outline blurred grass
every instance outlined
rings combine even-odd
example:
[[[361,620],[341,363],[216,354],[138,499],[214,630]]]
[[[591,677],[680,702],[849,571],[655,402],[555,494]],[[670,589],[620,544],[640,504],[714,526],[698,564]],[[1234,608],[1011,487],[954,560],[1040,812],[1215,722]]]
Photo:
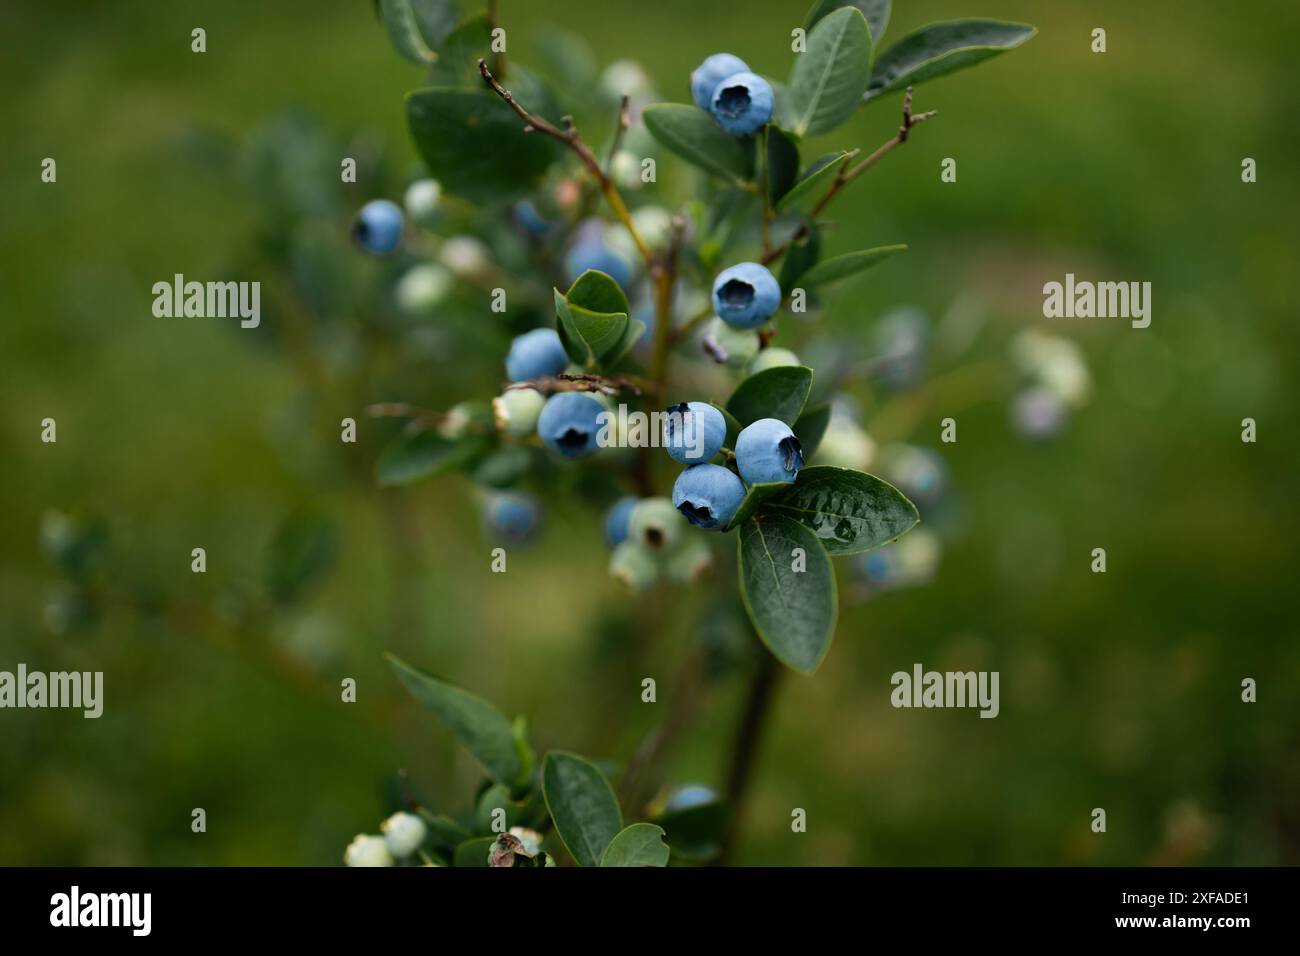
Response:
[[[1288,5],[1161,2],[1080,4],[960,0],[898,4],[888,37],[935,19],[981,14],[1036,23],[1041,34],[1017,52],[918,89],[917,106],[940,114],[836,204],[828,252],[904,240],[912,251],[836,292],[825,320],[840,336],[862,337],[885,307],[910,301],[939,316],[960,296],[987,315],[990,339],[1041,320],[1041,283],[1067,273],[1154,283],[1154,325],[1140,333],[1112,321],[1054,326],[1084,344],[1098,388],[1063,442],[1034,448],[1013,439],[1003,397],[960,410],[960,441],[948,456],[962,521],[934,585],[843,609],[835,646],[817,678],[785,680],[755,786],[741,863],[1267,863],[1300,861],[1300,652],[1295,641],[1295,376],[1294,283],[1297,11]],[[6,213],[0,220],[0,442],[4,532],[0,539],[0,665],[105,670],[106,716],[5,711],[0,745],[0,863],[337,863],[348,838],[389,811],[385,782],[402,765],[435,804],[456,810],[476,778],[468,759],[401,694],[379,657],[389,648],[528,716],[537,744],[624,757],[654,720],[636,698],[640,673],[619,656],[593,663],[594,627],[626,602],[605,576],[595,514],[562,508],[535,549],[513,557],[508,584],[490,572],[462,482],[453,479],[414,490],[406,567],[391,564],[382,493],[358,494],[334,475],[305,476],[271,424],[295,405],[298,387],[286,365],[207,320],[153,320],[148,287],[160,277],[211,274],[250,236],[254,215],[238,193],[185,158],[180,143],[195,126],[241,135],[287,106],[306,106],[346,137],[365,130],[390,139],[399,166],[413,162],[400,100],[419,73],[392,54],[366,3],[160,5],[133,0],[95,8],[64,2],[8,7],[4,40]],[[303,498],[323,498],[343,520],[343,557],[322,593],[264,640],[325,654],[320,671],[268,673],[260,651],[114,613],[88,638],[53,639],[41,629],[42,593],[55,577],[37,554],[39,518],[48,507],[96,506],[114,525],[114,557],[162,593],[211,595],[220,580],[257,580],[274,523]],[[581,31],[605,63],[628,56],[645,62],[666,98],[684,100],[687,72],[716,48],[735,50],[757,70],[783,76],[805,4],[750,0],[739,19],[733,5],[503,2],[512,56],[524,63],[543,19]],[[1002,671],[1002,716],[890,709],[888,675],[912,665]],[[737,700],[732,690],[713,698],[673,767],[673,780],[718,783]],[[873,148],[895,130],[899,98],[887,96],[823,143]],[[642,649],[662,687],[689,635],[686,610],[664,622],[661,646]],[[417,578],[415,621],[394,617],[395,576]],[[333,439],[333,425],[308,408],[301,444]],[[935,446],[943,407],[921,408],[919,442]],[[187,571],[191,547],[207,547],[211,585]],[[355,711],[336,702],[343,675],[360,684]],[[58,419],[58,445],[35,442],[42,417]],[[38,183],[42,157],[58,158],[58,186]],[[1260,680],[1259,704],[1239,703],[1242,676]],[[1086,832],[1093,806],[1108,808],[1109,833]],[[427,403],[452,403],[430,364]],[[1088,553],[1106,546],[1109,573],[1089,574]],[[1260,183],[1240,183],[1241,157],[1258,159]],[[1240,444],[1239,421],[1259,420],[1259,444]],[[1109,53],[1088,52],[1092,27],[1108,29]],[[191,27],[207,29],[208,54],[189,53]],[[208,834],[189,833],[193,806],[208,809]],[[808,835],[788,832],[794,806],[808,810]],[[958,183],[939,183],[939,162],[957,158]]]

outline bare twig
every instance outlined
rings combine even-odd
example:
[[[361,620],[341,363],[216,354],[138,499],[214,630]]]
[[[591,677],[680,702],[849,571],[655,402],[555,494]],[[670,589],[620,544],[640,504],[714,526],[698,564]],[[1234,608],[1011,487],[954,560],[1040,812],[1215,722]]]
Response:
[[[912,88],[908,87],[904,95],[901,125],[896,135],[855,166],[850,167],[851,160],[857,151],[850,155],[850,160],[846,160],[829,188],[813,209],[812,218],[816,218],[843,189],[886,155],[908,140],[911,128],[935,116],[937,112],[933,110],[919,114],[912,114]],[[790,238],[779,246],[765,252],[759,261],[766,265],[777,260],[806,235],[806,226],[800,226]]]
[[[617,119],[615,132],[606,157],[605,171],[607,175],[611,175],[614,160],[622,145],[626,133],[630,126],[630,97],[625,93],[622,97]]]
[[[729,810],[728,821],[718,860],[718,865],[725,865],[730,859],[735,848],[763,729],[770,709],[780,673],[780,667],[773,656],[764,652],[751,681],[748,697],[735,735],[725,794]]]
[[[555,139],[562,143],[576,155],[584,166],[596,179],[611,208],[627,230],[648,269],[655,270],[656,263],[653,255],[640,236],[631,219],[630,214],[617,189],[590,148],[580,137],[571,117],[563,117],[564,129],[560,129],[548,121],[529,112],[518,103],[509,90],[502,86],[493,75],[485,60],[480,58],[478,62],[479,71],[485,82],[525,123],[525,129],[538,132]]]
[[[553,376],[547,376],[525,381],[506,384],[506,391],[530,388],[546,394],[563,391],[595,392],[612,397],[626,391],[638,396],[652,386],[635,376],[620,376],[610,377],[584,373],[563,373]]]

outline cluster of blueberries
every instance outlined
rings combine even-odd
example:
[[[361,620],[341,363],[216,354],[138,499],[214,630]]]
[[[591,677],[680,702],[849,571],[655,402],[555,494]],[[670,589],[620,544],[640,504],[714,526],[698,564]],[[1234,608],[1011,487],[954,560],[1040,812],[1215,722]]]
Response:
[[[752,135],[771,120],[775,100],[772,87],[766,80],[751,71],[741,59],[727,52],[709,56],[691,75],[691,91],[693,100],[700,108],[710,112],[727,132],[736,136]]]

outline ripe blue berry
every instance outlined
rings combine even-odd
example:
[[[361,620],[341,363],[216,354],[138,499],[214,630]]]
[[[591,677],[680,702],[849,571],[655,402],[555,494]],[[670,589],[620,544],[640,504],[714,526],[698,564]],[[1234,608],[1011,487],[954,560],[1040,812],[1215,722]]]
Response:
[[[736,444],[736,463],[742,477],[749,484],[780,482],[793,482],[803,464],[802,448],[798,439],[787,424],[777,419],[768,418],[755,421],[740,432]]]
[[[597,451],[597,435],[600,429],[600,416],[607,410],[598,400],[590,395],[578,392],[561,392],[551,396],[544,407],[538,422],[538,434],[547,446],[565,458],[574,459],[589,456]]]
[[[629,519],[638,499],[632,496],[627,496],[618,500],[608,511],[605,521],[605,533],[607,542],[610,547],[615,547],[627,539],[629,530]]]
[[[746,71],[726,77],[717,85],[712,96],[712,113],[726,131],[734,136],[744,136],[753,134],[770,121],[773,112],[774,100],[773,90],[768,82],[756,74]]]
[[[729,522],[741,505],[746,493],[743,483],[732,471],[719,465],[702,464],[689,467],[680,474],[674,484],[672,499],[674,505],[691,524],[706,530],[721,530]]]
[[[780,285],[769,270],[759,263],[743,262],[722,271],[715,279],[712,292],[713,303],[716,315],[732,326],[745,329],[754,328],[769,320],[776,311],[781,301]]]
[[[487,530],[492,537],[515,543],[523,543],[532,537],[539,523],[540,511],[536,501],[529,496],[511,492],[492,494],[485,502],[484,515]]]
[[[555,329],[538,328],[517,337],[512,341],[506,360],[507,376],[511,382],[525,381],[559,374],[568,366],[568,357]]]
[[[594,239],[586,239],[574,244],[564,262],[571,283],[588,270],[594,270],[607,274],[626,291],[630,286],[632,278],[632,266],[625,258],[609,247],[602,241]]]
[[[381,255],[392,252],[398,245],[402,236],[403,222],[403,215],[400,208],[393,202],[381,199],[369,202],[359,211],[352,227],[352,236],[363,248],[372,253]]]
[[[674,404],[668,408],[663,437],[666,450],[672,459],[685,464],[697,464],[709,461],[721,450],[726,437],[726,422],[721,412],[710,404],[700,402]]]
[[[691,92],[693,100],[702,110],[711,111],[713,107],[713,95],[719,83],[728,77],[747,72],[749,68],[746,63],[736,56],[726,53],[719,53],[708,57],[691,75]]]

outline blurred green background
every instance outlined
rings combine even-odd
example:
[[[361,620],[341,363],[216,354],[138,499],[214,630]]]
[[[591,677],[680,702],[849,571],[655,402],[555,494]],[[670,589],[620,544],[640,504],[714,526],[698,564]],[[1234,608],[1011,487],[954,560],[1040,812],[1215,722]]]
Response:
[[[1020,50],[918,89],[917,106],[940,114],[836,203],[830,252],[907,241],[912,251],[833,292],[822,322],[844,341],[862,341],[887,307],[913,303],[938,318],[957,305],[984,317],[993,344],[1030,325],[1077,340],[1094,375],[1094,396],[1057,442],[1030,445],[1008,424],[1009,385],[922,389],[891,413],[913,442],[939,449],[939,418],[957,415],[960,441],[945,447],[956,515],[934,583],[843,606],[832,652],[816,677],[782,680],[735,861],[747,864],[1300,863],[1300,645],[1296,642],[1295,263],[1298,131],[1294,58],[1300,15],[1290,4],[921,0],[896,4],[888,39],[936,19],[985,15],[1034,23],[1041,33]],[[343,142],[388,143],[387,162],[402,175],[415,164],[401,102],[421,71],[395,56],[367,1],[4,4],[4,211],[0,218],[0,668],[104,670],[106,713],[96,722],[69,711],[0,711],[0,864],[338,864],[347,841],[395,809],[392,781],[399,766],[434,807],[461,810],[478,777],[471,761],[401,689],[380,655],[387,648],[528,717],[536,745],[625,760],[658,716],[639,700],[640,677],[653,674],[668,698],[676,660],[710,623],[709,587],[632,601],[606,575],[598,512],[571,501],[550,510],[543,539],[494,576],[466,481],[451,477],[398,492],[355,479],[373,466],[373,445],[338,447],[338,418],[365,401],[400,398],[441,409],[465,397],[465,375],[433,351],[399,395],[381,372],[365,395],[306,402],[301,367],[221,320],[153,318],[150,285],[175,273],[213,278],[253,240],[257,211],[246,192],[203,162],[218,135],[240,142],[287,107],[308,110]],[[512,58],[527,64],[543,19],[585,35],[601,64],[629,57],[645,63],[665,99],[685,101],[688,72],[708,53],[733,49],[759,71],[783,77],[805,2],[502,2]],[[52,634],[47,620],[60,575],[40,556],[41,517],[51,508],[100,512],[110,527],[109,557],[148,614],[108,605],[92,630]],[[317,590],[253,628],[233,628],[230,589],[260,584],[275,527],[304,504],[338,521],[338,563]],[[1041,284],[1065,275],[1153,282],[1153,325],[1140,332],[1119,321],[1053,322],[1041,318]],[[931,668],[1000,670],[1002,715],[891,709],[889,676],[919,661]],[[743,688],[733,680],[714,687],[666,769],[665,782],[720,784]],[[862,111],[824,145],[875,148],[898,126],[894,95]],[[655,610],[652,645],[629,647],[629,621]],[[40,420],[58,419],[58,444],[39,443]],[[208,574],[190,574],[190,550],[207,548]],[[1092,548],[1108,549],[1108,573],[1089,573]],[[38,180],[43,157],[58,159],[58,184]],[[1241,703],[1240,680],[1259,680],[1259,703]],[[340,679],[358,681],[357,704],[339,703]],[[1089,832],[1091,808],[1107,809],[1108,833]],[[1093,27],[1107,28],[1109,52],[1089,52]],[[191,808],[207,809],[208,833],[190,833]],[[942,158],[958,159],[958,182],[939,182]],[[206,28],[208,53],[190,53],[192,27]],[[807,810],[808,833],[790,833],[791,808]],[[1259,442],[1241,443],[1240,421],[1258,420]],[[1245,156],[1258,160],[1258,184],[1240,182]]]

